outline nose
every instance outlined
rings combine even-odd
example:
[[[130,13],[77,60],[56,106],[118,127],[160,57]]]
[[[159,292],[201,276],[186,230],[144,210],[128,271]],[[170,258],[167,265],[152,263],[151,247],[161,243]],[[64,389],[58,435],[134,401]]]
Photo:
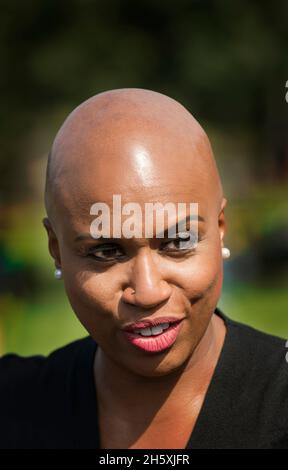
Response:
[[[125,289],[122,296],[124,302],[144,308],[152,308],[167,300],[171,296],[172,290],[171,286],[166,281],[162,279],[161,275],[152,257],[152,254],[150,248],[143,248],[143,250],[140,249],[138,253],[135,257],[131,275],[130,286]]]

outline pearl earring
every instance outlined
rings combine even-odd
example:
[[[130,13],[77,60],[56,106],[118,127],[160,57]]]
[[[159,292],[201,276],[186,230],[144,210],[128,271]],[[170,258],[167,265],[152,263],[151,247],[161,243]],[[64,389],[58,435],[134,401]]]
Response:
[[[55,279],[59,280],[62,279],[62,270],[58,268],[56,268],[54,273]]]
[[[222,247],[222,256],[225,260],[226,259],[230,257],[230,250],[228,248],[224,247]]]

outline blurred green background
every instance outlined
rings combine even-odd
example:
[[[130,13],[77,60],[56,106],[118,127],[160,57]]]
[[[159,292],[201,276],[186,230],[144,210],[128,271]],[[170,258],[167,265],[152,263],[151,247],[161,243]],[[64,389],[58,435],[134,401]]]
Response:
[[[46,235],[41,222],[44,215],[43,191],[46,160],[55,133],[68,113],[78,104],[92,95],[108,89],[126,87],[140,87],[159,91],[177,99],[188,108],[203,125],[211,139],[228,203],[225,211],[228,227],[225,245],[231,249],[231,258],[224,262],[224,284],[219,306],[229,316],[271,333],[288,338],[288,136],[287,127],[288,105],[285,99],[288,74],[288,2],[268,2],[188,0],[157,2],[146,0],[132,1],[46,0],[2,1],[0,7],[1,109],[0,132],[0,354],[16,352],[22,355],[43,354],[87,334],[71,310],[62,283],[54,280],[54,264],[48,254]]]

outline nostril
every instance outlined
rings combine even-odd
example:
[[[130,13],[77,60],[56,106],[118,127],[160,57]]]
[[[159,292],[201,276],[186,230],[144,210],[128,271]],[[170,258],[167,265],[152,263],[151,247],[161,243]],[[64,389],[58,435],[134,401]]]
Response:
[[[141,285],[139,282],[137,286],[132,287],[127,285],[123,290],[122,298],[124,302],[139,306],[143,308],[148,308],[159,307],[159,305],[164,303],[168,301],[172,293],[172,289],[170,285],[165,282],[165,284],[161,282],[161,283],[156,286],[147,285]]]

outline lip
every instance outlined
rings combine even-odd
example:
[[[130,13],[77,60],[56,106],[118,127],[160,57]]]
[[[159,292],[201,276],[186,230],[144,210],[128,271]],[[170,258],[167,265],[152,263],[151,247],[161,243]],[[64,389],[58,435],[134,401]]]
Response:
[[[172,346],[176,340],[179,332],[182,326],[183,319],[175,321],[169,323],[171,323],[169,327],[161,333],[157,335],[143,336],[139,333],[135,333],[126,330],[122,330],[125,338],[129,342],[134,346],[146,352],[153,353],[161,352]]]
[[[124,331],[131,332],[132,332],[136,329],[150,328],[154,326],[156,326],[162,323],[175,323],[181,321],[185,317],[181,318],[178,318],[174,316],[164,316],[159,318],[151,319],[145,319],[135,323],[130,323],[121,329]]]

